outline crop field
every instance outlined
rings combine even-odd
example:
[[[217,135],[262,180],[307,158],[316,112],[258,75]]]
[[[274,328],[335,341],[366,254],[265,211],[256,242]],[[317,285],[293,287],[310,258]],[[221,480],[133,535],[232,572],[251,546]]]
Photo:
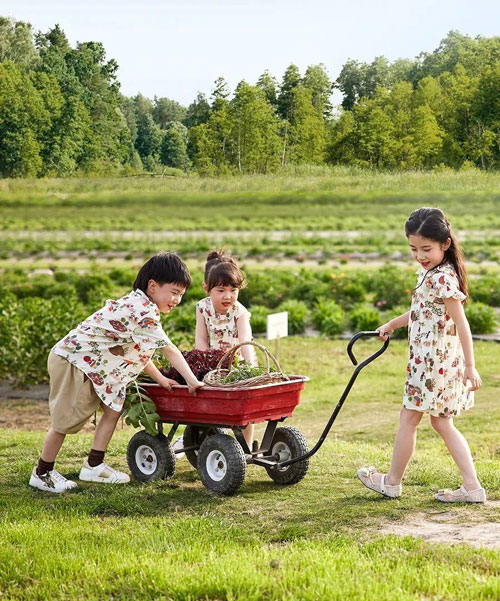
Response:
[[[237,179],[169,178],[157,179],[125,178],[110,180],[51,180],[43,181],[3,180],[0,184],[0,210],[1,218],[0,259],[13,262],[29,257],[32,262],[88,256],[127,259],[150,254],[159,248],[174,248],[187,257],[198,258],[215,245],[225,245],[242,258],[312,260],[319,262],[347,259],[406,258],[406,242],[402,234],[404,222],[411,210],[420,206],[440,206],[445,210],[461,238],[470,261],[498,263],[500,220],[500,175],[471,172],[454,173],[372,174],[351,169],[335,169],[318,176],[290,177],[280,176],[244,177]]]
[[[365,464],[387,469],[399,415],[407,354],[406,341],[394,337],[387,352],[361,374],[324,447],[312,458],[308,476],[294,487],[277,487],[260,467],[251,466],[241,491],[234,497],[220,499],[208,493],[187,460],[180,460],[172,480],[106,488],[83,482],[77,491],[56,498],[33,491],[26,485],[49,423],[46,402],[0,400],[0,600],[157,599],[168,601],[423,600],[471,601],[500,599],[500,450],[498,438],[500,345],[493,341],[475,341],[476,361],[485,385],[476,396],[476,408],[456,422],[468,439],[490,501],[484,506],[442,506],[432,499],[436,489],[459,485],[458,473],[442,442],[424,419],[400,500],[385,500],[364,489],[356,479],[356,470]],[[382,321],[407,310],[415,280],[415,265],[410,262],[402,225],[411,211],[423,205],[443,207],[466,250],[471,298],[466,310],[473,333],[498,338],[500,303],[500,174],[445,170],[428,173],[370,173],[348,168],[321,169],[278,176],[227,178],[188,177],[45,180],[0,180],[0,380],[15,387],[47,383],[46,360],[51,345],[108,299],[128,292],[144,259],[161,250],[175,250],[187,261],[194,279],[181,305],[164,318],[163,326],[180,349],[193,348],[196,301],[203,297],[202,269],[207,250],[223,246],[238,257],[249,281],[239,298],[252,311],[251,325],[261,343],[269,312],[288,310],[290,337],[280,342],[280,359],[285,371],[311,377],[290,424],[300,428],[311,446],[317,440],[351,373],[344,338],[354,331],[375,329]],[[67,438],[57,469],[75,479],[91,442],[91,425],[84,432]],[[126,470],[126,447],[135,430],[121,424],[111,443],[108,456],[110,464]],[[361,358],[377,348],[377,340],[359,344]]]

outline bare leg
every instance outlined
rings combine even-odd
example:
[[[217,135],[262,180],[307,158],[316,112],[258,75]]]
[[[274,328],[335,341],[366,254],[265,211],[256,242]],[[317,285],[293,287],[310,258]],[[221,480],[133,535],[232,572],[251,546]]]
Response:
[[[438,432],[445,442],[446,446],[460,471],[463,481],[464,487],[469,491],[476,490],[481,488],[476,472],[469,446],[464,436],[454,427],[453,418],[439,417],[431,416],[431,423],[434,429]]]
[[[422,413],[418,411],[408,409],[403,407],[400,414],[400,425],[395,440],[390,470],[387,474],[385,482],[389,485],[396,485],[400,484],[406,469],[415,449],[417,428],[422,418]]]
[[[66,435],[55,431],[54,429],[50,428],[45,438],[43,447],[41,455],[42,460],[49,463],[54,462],[61,447],[64,441]]]
[[[101,407],[104,412],[97,425],[94,437],[92,448],[101,451],[106,451],[107,446],[112,436],[121,413],[113,410],[101,402]]]
[[[252,446],[254,437],[254,432],[255,428],[254,424],[250,424],[242,430],[242,432],[246,442],[250,449],[250,451],[252,450]]]

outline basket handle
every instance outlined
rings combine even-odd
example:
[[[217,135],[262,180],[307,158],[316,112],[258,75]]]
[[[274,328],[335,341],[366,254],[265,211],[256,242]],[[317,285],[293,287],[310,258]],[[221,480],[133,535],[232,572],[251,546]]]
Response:
[[[270,374],[270,363],[269,358],[271,358],[278,372],[282,373],[281,367],[276,357],[265,347],[256,342],[252,341],[248,341],[237,344],[227,351],[219,361],[216,368],[218,371],[229,357],[229,369],[231,369],[235,354],[237,350],[243,346],[248,345],[256,347],[262,351],[265,357],[266,361],[266,373]]]

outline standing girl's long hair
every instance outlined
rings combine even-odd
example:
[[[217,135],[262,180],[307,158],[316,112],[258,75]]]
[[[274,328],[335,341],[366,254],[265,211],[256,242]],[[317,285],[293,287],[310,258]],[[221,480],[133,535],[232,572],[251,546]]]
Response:
[[[445,252],[443,262],[448,261],[454,266],[458,278],[460,291],[468,298],[467,277],[463,254],[455,235],[443,211],[438,208],[433,208],[423,207],[412,212],[405,224],[405,232],[407,237],[410,235],[418,235],[441,244],[445,244],[449,238],[451,243],[449,248]]]

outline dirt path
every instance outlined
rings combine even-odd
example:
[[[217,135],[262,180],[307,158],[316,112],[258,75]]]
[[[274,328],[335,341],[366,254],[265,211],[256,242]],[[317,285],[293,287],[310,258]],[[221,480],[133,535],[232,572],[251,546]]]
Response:
[[[500,549],[500,522],[484,521],[484,517],[481,512],[469,512],[466,523],[458,521],[459,516],[454,510],[445,510],[437,512],[427,513],[422,512],[410,515],[406,521],[387,524],[382,528],[381,533],[402,536],[411,536],[421,538],[426,542],[452,544],[467,544],[478,548],[483,547],[493,549]],[[486,507],[490,508],[494,507],[500,510],[500,501],[488,501]]]

